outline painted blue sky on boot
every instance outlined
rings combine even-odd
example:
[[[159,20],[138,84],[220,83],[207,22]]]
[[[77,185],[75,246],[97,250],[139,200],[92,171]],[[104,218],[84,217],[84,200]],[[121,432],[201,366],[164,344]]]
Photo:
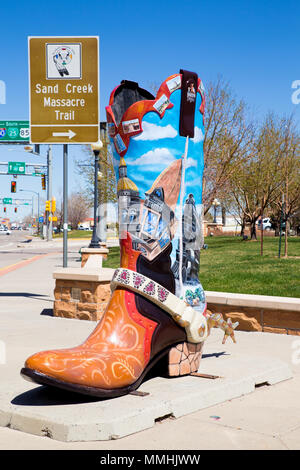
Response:
[[[170,101],[174,105],[172,109],[167,109],[162,119],[156,112],[148,112],[143,118],[142,123],[143,133],[131,138],[125,158],[127,166],[127,176],[134,181],[138,187],[141,197],[144,198],[145,192],[149,190],[155,180],[163,170],[169,166],[174,160],[182,157],[184,153],[186,138],[179,135],[179,123],[181,90],[177,90],[171,94]],[[203,140],[204,134],[203,117],[199,110],[201,103],[201,95],[197,93],[195,120],[195,137],[189,141],[186,174],[186,196],[190,193],[194,194],[195,200],[197,205],[202,204],[202,179],[204,163],[203,154]],[[116,175],[118,175],[118,169],[119,157],[116,151],[114,151],[114,159]]]
[[[127,177],[134,182],[139,191],[139,196],[143,199],[159,175],[175,161],[181,159],[185,153],[186,137],[179,136],[179,125],[181,94],[181,89],[173,91],[169,99],[174,106],[166,111],[162,119],[156,112],[151,111],[145,114],[142,120],[143,132],[130,139],[128,149],[124,157],[127,165]],[[183,205],[190,194],[193,195],[199,222],[202,214],[202,187],[204,163],[203,150],[204,129],[203,116],[200,110],[202,99],[200,93],[197,93],[195,112],[195,123],[194,138],[189,140],[185,174],[185,183]],[[178,223],[175,235],[172,242],[171,264],[175,274],[176,288],[176,295],[184,297],[188,296],[193,297],[193,305],[203,310],[205,306],[205,299],[204,294],[200,296],[196,293],[203,290],[196,273],[198,269],[197,261],[200,253],[201,237],[199,232],[192,246],[185,245],[185,258],[189,264],[184,268],[188,274],[181,288],[178,278],[178,260],[179,240],[181,236],[181,227],[179,222],[182,216],[180,209],[180,191],[175,210],[175,217]],[[118,179],[118,170],[120,158],[112,142],[115,171]],[[189,272],[193,264],[195,269]]]

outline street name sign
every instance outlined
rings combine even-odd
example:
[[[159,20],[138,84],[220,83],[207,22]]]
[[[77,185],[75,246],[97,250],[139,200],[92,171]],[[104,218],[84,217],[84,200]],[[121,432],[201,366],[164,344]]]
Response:
[[[15,162],[8,162],[8,174],[13,174],[20,175],[25,174],[26,166],[25,162],[17,162],[13,161]]]
[[[3,198],[3,204],[12,204],[12,198]]]
[[[28,37],[29,61],[29,89],[30,121],[30,143],[81,144],[96,143],[99,139],[99,37]]]
[[[19,143],[17,142],[25,143],[29,142],[30,138],[30,134],[29,121],[0,121],[0,143]]]

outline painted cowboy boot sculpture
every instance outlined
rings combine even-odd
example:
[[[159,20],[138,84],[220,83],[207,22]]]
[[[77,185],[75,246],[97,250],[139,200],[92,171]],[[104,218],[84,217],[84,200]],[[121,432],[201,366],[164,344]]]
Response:
[[[202,82],[195,73],[181,70],[179,74],[173,75],[163,82],[155,97],[134,82],[124,81],[113,90],[107,110],[108,130],[112,145],[117,182],[121,260],[121,267],[115,271],[111,284],[112,294],[103,317],[87,340],[78,347],[40,352],[28,358],[21,372],[24,377],[33,381],[99,397],[117,397],[136,390],[149,370],[160,361],[168,359],[168,375],[173,376],[187,375],[198,370],[203,344],[213,326],[218,326],[224,330],[224,342],[229,335],[234,341],[234,330],[237,325],[224,321],[220,314],[207,314],[204,292],[198,278],[199,260],[201,243],[201,217],[204,127],[203,123],[204,101]]]

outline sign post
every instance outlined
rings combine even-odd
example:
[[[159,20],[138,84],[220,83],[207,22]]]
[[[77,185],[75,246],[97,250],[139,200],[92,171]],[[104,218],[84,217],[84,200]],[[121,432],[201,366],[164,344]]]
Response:
[[[29,86],[30,108],[30,142],[36,144],[63,144],[63,267],[67,267],[68,202],[68,144],[89,144],[98,142],[100,137],[99,114],[99,37],[28,37],[29,59]]]

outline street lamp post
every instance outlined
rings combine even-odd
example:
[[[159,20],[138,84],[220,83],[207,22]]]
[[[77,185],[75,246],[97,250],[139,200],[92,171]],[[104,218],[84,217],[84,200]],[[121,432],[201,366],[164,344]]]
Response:
[[[50,211],[47,215],[47,241],[52,241],[52,230],[53,232],[52,218],[53,214],[52,213],[52,145],[49,145],[47,153],[47,198],[50,202]]]
[[[212,203],[212,205],[214,209],[214,216],[213,223],[217,224],[215,223],[217,223],[216,218],[217,212],[217,208],[220,204],[220,201],[219,203],[218,199],[215,198]]]
[[[95,159],[94,164],[94,220],[92,237],[91,241],[89,245],[89,248],[100,248],[99,241],[100,241],[96,233],[97,227],[97,217],[98,195],[98,177],[99,163],[99,159],[100,151],[103,146],[102,142],[100,140],[98,143],[94,144],[91,145],[94,155]]]

